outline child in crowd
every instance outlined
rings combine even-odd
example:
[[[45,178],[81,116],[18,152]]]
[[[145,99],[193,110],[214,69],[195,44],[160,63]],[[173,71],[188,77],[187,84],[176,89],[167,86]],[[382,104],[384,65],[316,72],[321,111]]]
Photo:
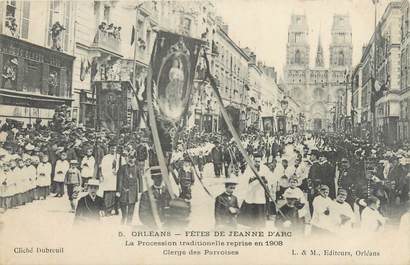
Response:
[[[84,185],[88,182],[88,180],[94,177],[94,172],[95,160],[93,156],[93,151],[92,147],[87,147],[85,153],[86,151],[86,154],[82,160],[81,165],[81,170],[82,186],[84,189]]]
[[[67,153],[63,150],[60,154],[60,158],[56,161],[54,182],[55,182],[56,187],[56,193],[55,197],[62,197],[64,194],[64,182],[66,174],[70,166],[69,162],[67,160]]]
[[[39,192],[38,191],[39,199],[44,199],[50,194],[51,177],[52,166],[51,165],[48,161],[48,156],[44,154],[43,153],[40,157],[41,161],[37,168],[37,180]]]

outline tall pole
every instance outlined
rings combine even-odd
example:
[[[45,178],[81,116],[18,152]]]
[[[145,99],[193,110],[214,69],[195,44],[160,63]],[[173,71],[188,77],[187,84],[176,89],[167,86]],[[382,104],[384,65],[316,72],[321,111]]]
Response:
[[[134,35],[134,45],[133,64],[133,81],[132,79],[133,91],[134,93],[138,93],[136,89],[136,66],[138,42],[138,30],[139,32],[138,25],[138,20],[139,10],[140,6],[144,3],[142,3],[136,6],[135,32]],[[142,108],[140,107],[139,106],[138,116],[136,121],[137,125],[132,124],[134,120],[134,118],[132,115],[131,124],[131,128],[133,128],[136,126],[140,126],[140,121],[143,114],[144,113],[140,113],[140,112]],[[137,94],[134,96],[137,100],[137,104],[139,104]]]
[[[140,5],[139,4],[136,8],[136,14],[135,27],[134,44],[133,64],[133,78],[132,83],[135,90],[136,87],[136,62],[137,52],[138,44],[137,46],[138,36],[138,17],[139,9]]]
[[[348,100],[348,85],[349,75],[347,70],[346,71],[345,89],[345,109],[344,107],[345,111],[345,118],[344,129],[346,134],[347,126],[347,116],[348,116],[347,114],[348,110],[347,106]]]
[[[371,92],[372,98],[371,96],[372,120],[373,125],[372,128],[372,140],[371,138],[373,145],[376,141],[376,115],[375,88],[376,83],[377,67],[376,62],[377,50],[377,6],[378,0],[373,0],[374,7],[374,53],[373,64],[374,70],[373,68],[374,74],[373,81],[372,94]]]
[[[355,115],[354,106],[354,94],[353,96],[354,90],[354,86],[353,88],[354,83],[353,78],[353,73],[352,75],[350,84],[351,86],[351,128],[352,132],[351,130],[351,135],[354,136],[354,113]]]

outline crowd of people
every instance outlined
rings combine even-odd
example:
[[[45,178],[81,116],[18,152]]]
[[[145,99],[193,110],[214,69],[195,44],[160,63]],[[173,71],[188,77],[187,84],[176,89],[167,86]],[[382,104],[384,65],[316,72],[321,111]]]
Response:
[[[258,228],[265,227],[267,220],[274,220],[276,228],[316,234],[352,232],[355,227],[368,231],[382,231],[387,223],[393,225],[398,224],[402,215],[409,209],[409,176],[410,154],[406,149],[389,149],[385,146],[368,144],[367,142],[344,135],[330,134],[300,134],[281,137],[265,137],[261,135],[246,136],[243,143],[258,172],[259,178],[248,167],[239,174],[239,178],[227,178],[225,193],[217,197],[215,204],[215,217],[217,225],[235,227],[239,225]],[[221,169],[225,169],[226,178],[235,171],[228,171],[233,162],[230,155],[226,160],[226,149],[216,144],[212,151],[215,177],[221,177]],[[233,195],[234,187],[238,184],[235,180],[242,178],[249,180],[246,194],[242,203],[238,207],[238,198]],[[226,197],[231,198],[231,203],[226,203]],[[245,162],[238,159],[240,165]]]
[[[407,211],[409,199],[409,178],[410,152],[404,147],[393,149],[380,145],[371,145],[367,142],[344,135],[298,133],[282,136],[271,136],[258,132],[242,134],[240,141],[246,152],[242,153],[234,139],[224,134],[200,132],[195,128],[185,132],[175,145],[172,155],[166,154],[170,180],[166,182],[159,170],[146,172],[147,168],[159,168],[158,158],[148,129],[133,131],[125,126],[117,133],[85,127],[68,117],[65,105],[56,109],[53,119],[46,125],[38,118],[34,124],[25,124],[9,119],[0,125],[0,207],[5,210],[50,197],[67,197],[77,223],[90,219],[97,220],[103,216],[121,214],[121,224],[132,224],[137,201],[139,220],[148,227],[157,227],[157,223],[186,223],[193,194],[191,188],[197,178],[202,183],[203,177],[225,178],[225,191],[215,198],[215,224],[217,228],[235,228],[239,225],[247,227],[262,228],[266,226],[267,221],[274,221],[276,228],[281,229],[321,234],[346,232],[358,227],[373,231],[382,231],[386,223],[399,223],[401,216]],[[235,187],[245,179],[247,193],[241,198],[235,197]],[[246,155],[252,160],[256,173],[247,163]],[[205,166],[213,167],[213,174],[204,173]],[[147,174],[150,178],[151,187],[145,185]]]

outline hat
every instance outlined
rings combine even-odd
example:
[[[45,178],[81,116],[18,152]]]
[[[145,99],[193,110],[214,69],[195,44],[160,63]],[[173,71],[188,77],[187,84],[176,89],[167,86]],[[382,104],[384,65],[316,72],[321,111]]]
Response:
[[[154,170],[156,171],[151,171],[151,178],[160,177],[162,177],[162,175],[161,171],[158,171]]]
[[[33,151],[35,147],[30,143],[25,146],[25,150],[29,151]]]
[[[329,187],[326,185],[320,185],[319,190],[329,190]]]
[[[239,183],[236,177],[229,177],[231,178],[226,178],[224,181],[225,184],[235,184],[235,185],[239,184]]]
[[[70,164],[78,164],[78,161],[76,160],[70,160]]]
[[[55,152],[57,154],[58,154],[64,151],[64,147],[62,146],[60,146],[60,148],[59,146]]]
[[[89,181],[88,179],[87,186],[99,186],[100,184],[99,180],[95,179],[90,179]]]
[[[318,150],[314,149],[316,150],[311,150],[311,155],[313,155],[319,157],[320,154]]]
[[[284,192],[283,197],[286,199],[296,199],[300,196],[298,196],[295,189],[291,189],[289,188]]]

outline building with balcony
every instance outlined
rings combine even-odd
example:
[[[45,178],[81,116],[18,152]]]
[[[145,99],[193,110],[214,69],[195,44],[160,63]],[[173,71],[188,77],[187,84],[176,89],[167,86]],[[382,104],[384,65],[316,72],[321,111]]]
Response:
[[[75,4],[68,1],[16,1],[8,0],[0,2],[0,63],[2,72],[0,76],[0,101],[1,107],[0,120],[8,119],[28,123],[33,123],[35,119],[39,118],[46,122],[52,119],[56,107],[63,105],[72,106],[72,88],[73,54],[73,29],[74,25],[73,12]]]
[[[218,88],[224,103],[224,105],[231,116],[234,127],[239,129],[239,133],[245,130],[251,113],[250,108],[257,108],[257,95],[250,96],[249,74],[248,69],[251,59],[244,50],[239,47],[237,43],[230,38],[228,25],[224,24],[219,16],[217,19],[217,27],[214,39],[215,44],[218,48],[218,53],[213,56],[211,68],[214,76],[218,81]],[[226,125],[224,119],[219,116],[219,130],[226,130]]]
[[[401,3],[401,46],[400,53],[401,51],[400,66],[401,73],[400,86],[400,111],[398,125],[398,141],[402,142],[410,140],[410,129],[409,125],[410,115],[410,108],[408,107],[410,104],[410,27],[409,23],[410,19],[410,5],[408,0],[402,0]]]
[[[401,14],[399,2],[390,2],[386,8],[378,24],[377,30],[376,49],[376,67],[377,71],[376,78],[377,82],[375,87],[376,91],[375,105],[376,123],[376,135],[379,141],[383,142],[389,145],[395,144],[398,139],[397,135],[400,110],[400,68],[400,64],[401,30]],[[383,91],[382,95],[378,96],[379,90]]]
[[[362,64],[360,63],[355,67],[353,68],[352,75],[351,83],[352,87],[352,115],[351,113],[352,118],[353,134],[355,136],[361,136],[361,127],[362,111],[363,111],[361,102],[362,98],[363,89],[362,86]]]

